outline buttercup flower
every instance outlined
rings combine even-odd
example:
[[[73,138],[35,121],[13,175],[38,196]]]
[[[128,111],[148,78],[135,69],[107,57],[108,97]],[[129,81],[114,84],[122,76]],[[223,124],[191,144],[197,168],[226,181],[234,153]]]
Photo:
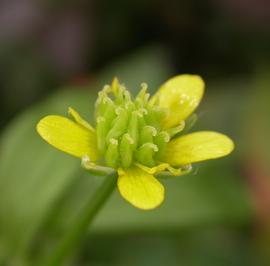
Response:
[[[164,187],[155,176],[163,174],[173,176],[178,176],[190,171],[192,163],[218,158],[229,154],[234,148],[233,141],[228,137],[217,132],[205,131],[187,134],[183,134],[193,118],[192,114],[199,104],[204,93],[204,83],[201,77],[194,75],[179,75],[170,79],[161,86],[156,94],[152,98],[147,91],[147,84],[142,84],[141,90],[134,99],[125,86],[114,79],[111,85],[106,85],[99,93],[95,108],[95,117],[96,127],[94,128],[87,122],[73,109],[69,107],[69,113],[73,119],[55,115],[46,116],[37,124],[37,131],[43,139],[56,148],[81,159],[83,167],[94,172],[109,168],[118,172],[117,186],[122,197],[137,208],[144,209],[154,209],[164,201]]]

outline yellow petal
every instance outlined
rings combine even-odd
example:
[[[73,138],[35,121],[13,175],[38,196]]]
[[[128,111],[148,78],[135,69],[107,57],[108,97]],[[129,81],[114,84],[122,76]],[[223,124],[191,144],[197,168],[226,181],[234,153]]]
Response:
[[[85,120],[81,117],[77,111],[70,107],[69,106],[68,111],[69,113],[78,124],[93,132],[96,130]]]
[[[93,161],[97,160],[96,135],[91,131],[71,120],[62,116],[50,115],[40,120],[37,126],[37,130],[41,137],[50,144],[56,148],[67,153],[80,158],[85,155],[89,156],[92,162]]]
[[[142,209],[146,210],[153,209],[159,206],[163,202],[164,198],[164,188],[162,184],[152,175],[144,171],[139,168],[134,166],[134,167],[125,170],[119,169],[118,172],[119,175],[118,180],[118,188],[123,198],[136,207]]]
[[[200,76],[194,75],[190,75],[186,74],[176,76],[170,79],[162,85],[157,93],[151,100],[153,102],[157,102],[160,107],[167,109],[168,112],[162,123],[163,128],[168,128],[176,126],[182,121],[186,119],[198,106],[202,98],[204,90],[204,82]]]
[[[228,155],[234,148],[234,143],[230,138],[225,135],[215,132],[206,131],[202,132],[198,132],[190,134],[171,140],[168,144],[166,149],[164,161],[174,166],[179,165],[184,165],[205,160],[219,158]]]

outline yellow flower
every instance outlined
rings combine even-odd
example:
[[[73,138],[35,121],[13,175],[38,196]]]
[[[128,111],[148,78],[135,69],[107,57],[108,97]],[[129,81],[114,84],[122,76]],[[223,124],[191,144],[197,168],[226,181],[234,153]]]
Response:
[[[82,160],[82,166],[90,171],[97,172],[108,168],[117,170],[118,176],[117,186],[122,197],[136,207],[144,210],[156,208],[164,201],[164,188],[154,175],[165,174],[173,176],[178,176],[190,171],[192,163],[218,158],[229,154],[234,148],[233,141],[228,137],[217,132],[205,131],[183,135],[182,131],[188,126],[187,122],[200,102],[204,91],[204,83],[200,76],[193,75],[179,75],[170,79],[161,86],[156,94],[150,98],[146,84],[142,84],[142,88],[136,97],[132,97],[124,85],[119,83],[115,78],[111,85],[106,85],[99,94],[96,104],[95,118],[96,122],[96,129],[87,122],[73,109],[69,107],[69,113],[73,119],[55,115],[51,115],[41,119],[37,126],[37,130],[43,139],[53,146]]]

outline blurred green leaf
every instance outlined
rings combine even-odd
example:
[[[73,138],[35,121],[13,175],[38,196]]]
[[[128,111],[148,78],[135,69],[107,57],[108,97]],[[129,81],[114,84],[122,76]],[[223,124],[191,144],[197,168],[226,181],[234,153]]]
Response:
[[[209,227],[194,229],[179,233],[175,232],[171,233],[147,234],[143,233],[119,235],[104,235],[92,236],[86,243],[80,255],[80,260],[75,262],[74,265],[86,266],[90,264],[91,266],[110,265],[124,266],[128,265],[133,266],[150,266],[148,265],[162,266],[166,265],[171,266],[187,265],[188,266],[251,266],[258,265],[262,266],[264,264],[259,264],[254,255],[251,244],[252,236],[245,235],[245,231],[237,229],[234,230],[230,228],[230,230],[220,227],[211,226]]]

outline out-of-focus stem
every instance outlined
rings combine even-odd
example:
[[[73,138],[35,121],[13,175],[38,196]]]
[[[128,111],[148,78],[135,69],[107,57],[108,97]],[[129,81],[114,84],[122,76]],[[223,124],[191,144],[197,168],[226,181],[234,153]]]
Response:
[[[82,240],[87,230],[94,219],[96,215],[99,211],[104,205],[112,193],[115,187],[117,178],[117,173],[115,172],[108,176],[107,176],[104,182],[101,186],[96,192],[93,197],[91,197],[89,201],[78,217],[74,225],[59,244],[55,249],[48,259],[41,264],[43,266],[57,266],[62,265],[63,262],[75,248],[78,244],[80,240]]]

